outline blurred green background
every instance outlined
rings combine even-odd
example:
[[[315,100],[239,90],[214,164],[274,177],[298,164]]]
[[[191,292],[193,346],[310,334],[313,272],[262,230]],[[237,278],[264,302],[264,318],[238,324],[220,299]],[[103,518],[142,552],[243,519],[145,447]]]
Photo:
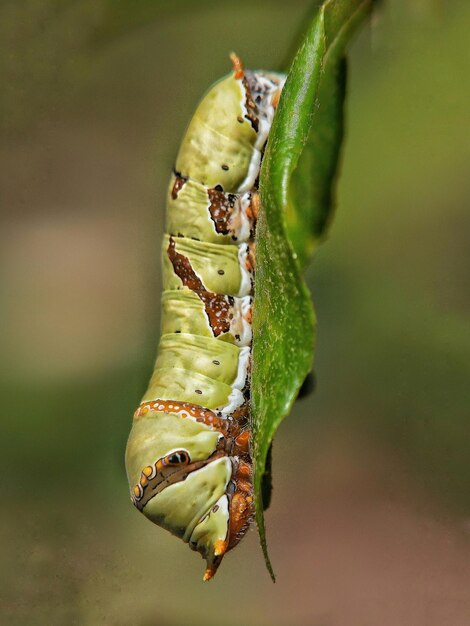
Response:
[[[203,562],[180,542],[139,515],[129,503],[123,458],[131,417],[151,373],[159,330],[160,249],[166,184],[182,133],[198,100],[210,83],[229,69],[228,53],[235,49],[249,67],[279,68],[305,24],[312,4],[303,0],[218,2],[102,0],[10,0],[0,4],[1,208],[1,302],[2,480],[0,604],[1,624],[153,626],[243,624],[249,626],[460,626],[470,623],[470,291],[468,287],[470,159],[470,4],[464,0],[384,1],[351,48],[345,144],[336,218],[327,243],[320,249],[308,273],[319,320],[315,394],[297,402],[274,444],[274,494],[267,516],[268,540],[278,583],[273,586],[265,570],[255,530],[226,559],[214,582],[202,584]]]

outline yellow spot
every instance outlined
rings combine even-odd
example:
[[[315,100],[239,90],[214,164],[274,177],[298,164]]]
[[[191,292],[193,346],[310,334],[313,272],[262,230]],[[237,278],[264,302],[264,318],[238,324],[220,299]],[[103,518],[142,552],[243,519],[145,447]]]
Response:
[[[283,89],[278,89],[274,95],[273,95],[271,103],[272,103],[273,108],[277,108],[281,96],[282,90]]]
[[[214,552],[215,556],[220,556],[224,554],[227,550],[227,542],[223,540],[217,540],[215,543],[214,548]]]
[[[134,492],[135,497],[140,497],[140,490],[138,485],[135,485],[133,490]]]
[[[146,466],[142,471],[143,474],[148,478],[150,477],[153,472],[153,468],[150,466]]]

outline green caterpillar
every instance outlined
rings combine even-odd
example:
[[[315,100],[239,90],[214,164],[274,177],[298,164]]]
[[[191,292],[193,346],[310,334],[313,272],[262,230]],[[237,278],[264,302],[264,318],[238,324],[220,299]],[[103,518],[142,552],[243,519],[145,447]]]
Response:
[[[282,75],[244,70],[237,56],[232,55],[233,72],[213,86],[200,103],[184,136],[168,190],[166,233],[163,243],[163,262],[162,331],[156,364],[149,386],[135,415],[126,451],[126,465],[133,504],[151,520],[181,538],[206,559],[205,581],[213,576],[224,554],[239,542],[253,518],[252,470],[249,421],[252,295],[254,280],[254,237],[258,204],[257,183],[262,155],[284,80]]]

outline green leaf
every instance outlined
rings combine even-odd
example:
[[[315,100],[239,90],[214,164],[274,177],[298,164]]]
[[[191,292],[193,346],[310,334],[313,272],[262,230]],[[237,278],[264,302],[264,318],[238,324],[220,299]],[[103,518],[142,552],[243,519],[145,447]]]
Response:
[[[266,543],[262,503],[262,483],[269,448],[279,424],[289,411],[312,364],[315,334],[315,316],[309,292],[301,275],[300,267],[304,265],[327,224],[331,203],[331,191],[342,134],[342,104],[344,97],[344,65],[342,59],[346,43],[371,6],[371,0],[328,0],[319,8],[293,61],[272,127],[261,170],[260,181],[261,210],[257,226],[256,251],[257,259],[253,327],[252,411],[254,480],[257,525],[267,568],[274,580]],[[316,126],[310,131],[312,120]]]
[[[312,125],[309,136],[296,168],[292,174],[286,211],[286,221],[287,235],[292,245],[300,267],[304,268],[322,239],[332,219],[334,203],[334,187],[343,135],[343,110],[346,82],[346,61],[343,57],[328,73],[323,75],[319,89],[318,105],[314,112]]]
[[[318,86],[315,105],[312,111],[311,129],[303,151],[291,176],[286,216],[287,235],[291,242],[301,267],[304,267],[323,238],[331,221],[334,204],[334,186],[338,165],[343,134],[343,106],[345,97],[346,75],[346,61],[344,55],[344,47],[371,7],[371,2],[343,2],[326,2],[324,6],[325,36],[327,48],[323,59],[321,79]]]

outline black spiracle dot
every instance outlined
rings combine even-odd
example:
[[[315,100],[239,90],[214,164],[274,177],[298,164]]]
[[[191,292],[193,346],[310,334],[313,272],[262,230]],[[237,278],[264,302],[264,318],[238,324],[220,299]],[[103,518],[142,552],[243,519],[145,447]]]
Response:
[[[226,164],[224,164],[220,167],[225,171],[229,171],[229,166]]]
[[[200,394],[204,393],[202,391],[202,390],[197,389],[196,388],[195,393]]]
[[[225,270],[219,269],[218,272],[219,275],[224,275],[225,272],[223,271]]]
[[[220,365],[220,361],[216,360],[214,360],[211,362],[215,365]]]

